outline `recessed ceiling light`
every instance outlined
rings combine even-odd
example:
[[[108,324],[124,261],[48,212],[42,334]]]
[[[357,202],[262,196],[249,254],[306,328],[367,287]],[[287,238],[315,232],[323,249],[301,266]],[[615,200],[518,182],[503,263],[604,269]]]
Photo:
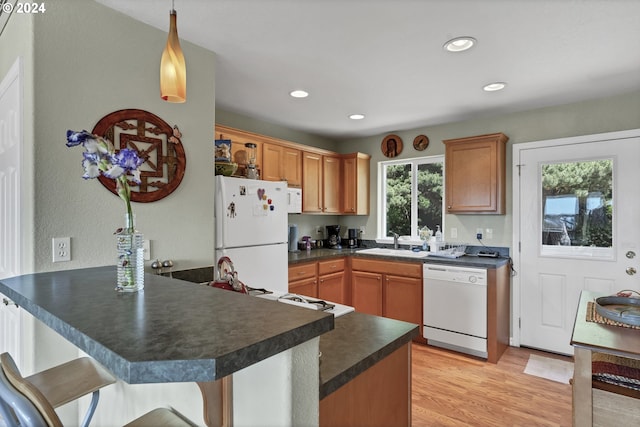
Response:
[[[290,91],[290,96],[294,97],[295,98],[305,98],[309,96],[309,93],[303,90],[295,90],[291,92]]]
[[[505,88],[507,84],[504,82],[495,82],[485,85],[483,88],[484,91],[490,92],[497,91],[501,90]]]
[[[474,46],[477,42],[475,38],[466,36],[457,37],[446,42],[443,47],[446,50],[450,52],[461,52],[469,49]]]
[[[361,114],[353,114],[349,115],[349,118],[353,120],[361,120],[365,118],[365,115]]]

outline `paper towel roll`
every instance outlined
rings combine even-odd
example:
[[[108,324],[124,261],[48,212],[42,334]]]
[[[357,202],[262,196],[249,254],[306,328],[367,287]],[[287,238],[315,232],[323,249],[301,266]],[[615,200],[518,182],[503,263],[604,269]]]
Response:
[[[289,226],[289,233],[288,248],[289,252],[297,252],[298,250],[298,229],[297,224],[292,224],[290,225]]]

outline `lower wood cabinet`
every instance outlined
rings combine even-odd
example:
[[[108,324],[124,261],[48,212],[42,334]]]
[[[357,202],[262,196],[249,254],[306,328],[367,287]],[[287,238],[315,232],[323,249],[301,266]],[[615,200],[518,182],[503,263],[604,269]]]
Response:
[[[423,304],[422,293],[423,283],[421,278],[394,276],[396,275],[386,275],[384,284],[385,294],[383,312],[383,316],[413,323],[422,324],[422,316]]]
[[[344,271],[346,266],[346,260],[344,257],[322,261],[294,264],[289,267],[289,292],[321,299],[337,303],[350,305],[347,282]]]
[[[420,325],[420,333],[416,340],[423,342],[422,332],[423,322],[422,317],[423,303],[422,263],[411,263],[391,261],[383,261],[379,259],[354,257],[352,261],[351,283],[352,289],[352,304],[356,311],[400,320]]]
[[[378,273],[356,271],[352,271],[352,304],[356,311],[372,315],[383,316],[383,275]]]
[[[288,286],[289,292],[316,298],[318,297],[317,276],[317,262],[312,262],[310,263],[306,263],[291,265],[288,269]]]
[[[411,344],[407,343],[320,401],[319,408],[319,425],[326,427],[352,427],[369,426],[406,427],[411,425]]]

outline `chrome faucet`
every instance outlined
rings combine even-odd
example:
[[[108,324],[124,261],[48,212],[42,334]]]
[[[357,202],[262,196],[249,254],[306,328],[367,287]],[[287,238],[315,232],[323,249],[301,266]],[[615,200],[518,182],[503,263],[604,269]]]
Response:
[[[398,249],[398,241],[399,235],[396,233],[392,231],[389,232],[392,234],[393,234],[394,242],[394,249]]]

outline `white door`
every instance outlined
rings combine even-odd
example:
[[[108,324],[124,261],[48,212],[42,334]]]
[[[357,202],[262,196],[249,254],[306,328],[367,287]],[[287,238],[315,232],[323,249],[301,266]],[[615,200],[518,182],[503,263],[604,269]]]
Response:
[[[22,111],[20,62],[18,59],[0,83],[0,279],[21,274],[21,247],[20,243],[21,229],[20,188],[21,165]],[[12,301],[0,294],[2,301],[0,308],[0,352],[8,352],[21,364],[21,344],[22,329],[21,318],[19,310]]]
[[[611,294],[624,289],[640,290],[639,276],[635,273],[640,270],[640,216],[638,186],[640,182],[640,135],[636,132],[595,135],[590,137],[555,140],[519,150],[518,166],[520,170],[519,195],[519,224],[520,250],[519,259],[520,289],[520,344],[527,346],[564,354],[574,354],[570,342],[578,300],[582,289]]]

